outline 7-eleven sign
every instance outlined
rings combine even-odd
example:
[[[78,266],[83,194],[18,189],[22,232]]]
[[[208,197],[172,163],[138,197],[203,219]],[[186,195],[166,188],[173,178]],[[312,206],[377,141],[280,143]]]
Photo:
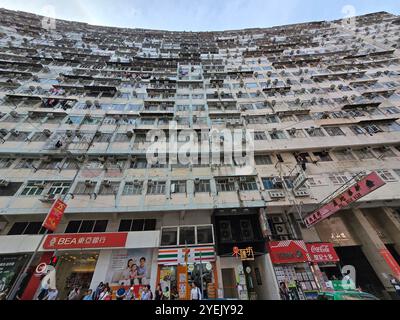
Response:
[[[189,264],[193,264],[195,261],[195,252],[194,248],[181,248],[179,249],[178,250],[178,264],[183,265]]]

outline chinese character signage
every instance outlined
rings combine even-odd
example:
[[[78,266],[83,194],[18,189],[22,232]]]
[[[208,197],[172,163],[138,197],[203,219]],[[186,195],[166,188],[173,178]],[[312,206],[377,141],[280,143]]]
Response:
[[[241,259],[243,261],[254,261],[254,252],[252,247],[250,247],[243,249],[239,249],[238,247],[234,247],[232,256],[234,256]]]
[[[361,198],[378,189],[386,184],[375,171],[360,181],[355,184],[348,189],[344,192],[323,206],[318,210],[305,218],[305,223],[308,228],[327,218],[342,209],[355,202]]]
[[[58,199],[59,200],[55,201],[50,210],[45,220],[44,221],[42,226],[48,230],[54,232],[57,228],[62,218],[64,213],[67,206],[64,202]]]
[[[96,248],[121,248],[125,247],[126,242],[128,233],[91,233],[87,234],[74,234],[52,235],[48,235],[42,247],[47,250],[79,249]]]
[[[310,261],[310,259],[306,245],[304,241],[296,241],[289,240],[285,241],[272,241],[268,243],[268,247],[270,256],[273,263],[276,264],[299,263],[306,262]]]
[[[339,257],[337,256],[336,252],[332,243],[315,243],[313,244],[307,244],[308,253],[309,253],[312,262],[317,263],[322,263],[337,262],[339,261]]]

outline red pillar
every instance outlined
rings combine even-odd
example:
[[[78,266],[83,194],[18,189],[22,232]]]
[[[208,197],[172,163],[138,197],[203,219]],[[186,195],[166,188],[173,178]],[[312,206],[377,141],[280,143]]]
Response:
[[[21,300],[32,300],[40,284],[41,278],[37,277],[32,274],[30,279],[26,287],[22,296]],[[43,253],[41,258],[39,264],[44,262],[48,264],[50,262],[52,255],[53,257],[53,252],[47,252]]]

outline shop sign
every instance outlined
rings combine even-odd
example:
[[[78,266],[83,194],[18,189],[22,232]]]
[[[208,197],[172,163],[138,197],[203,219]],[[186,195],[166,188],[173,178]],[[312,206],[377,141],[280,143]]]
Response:
[[[315,243],[313,244],[307,244],[306,246],[312,262],[317,263],[322,263],[337,262],[340,260],[336,253],[336,252],[332,243]]]
[[[400,267],[390,252],[386,249],[381,249],[380,252],[381,256],[383,257],[390,268],[392,270],[393,274],[396,278],[400,278]]]
[[[322,206],[322,207],[305,218],[305,223],[308,229],[309,228],[339,211],[344,208],[355,202],[386,184],[376,172],[373,172],[360,181],[356,183],[349,188],[331,201]]]
[[[272,241],[268,243],[268,246],[271,259],[274,264],[285,264],[298,263],[309,262],[310,260],[306,245],[304,241],[296,241],[288,240],[286,241]]]
[[[254,254],[253,247],[248,247],[244,249],[239,249],[238,247],[234,247],[232,256],[234,256],[241,259],[243,261],[254,261]]]
[[[42,247],[47,250],[57,250],[80,249],[105,248],[121,248],[125,247],[128,233],[90,233],[86,234],[72,234],[52,235],[48,235]]]
[[[215,261],[215,251],[214,247],[211,246],[207,247],[199,247],[181,248],[177,248],[159,249],[158,256],[158,264],[167,265],[185,265],[186,263],[191,264],[203,262],[211,262]]]
[[[45,220],[44,221],[42,226],[48,230],[54,232],[57,228],[62,218],[67,207],[67,203],[66,205],[62,200],[59,199],[54,202]]]

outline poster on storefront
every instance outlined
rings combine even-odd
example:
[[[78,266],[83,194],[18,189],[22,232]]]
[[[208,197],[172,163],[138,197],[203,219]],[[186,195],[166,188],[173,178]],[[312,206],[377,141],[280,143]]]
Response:
[[[150,283],[152,260],[153,253],[152,249],[122,249],[122,250],[113,250],[105,282],[107,282],[111,285],[123,285],[127,286],[134,285],[146,285]]]
[[[6,294],[10,289],[17,276],[26,260],[26,256],[22,255],[14,255],[12,256],[0,256],[0,295]]]

